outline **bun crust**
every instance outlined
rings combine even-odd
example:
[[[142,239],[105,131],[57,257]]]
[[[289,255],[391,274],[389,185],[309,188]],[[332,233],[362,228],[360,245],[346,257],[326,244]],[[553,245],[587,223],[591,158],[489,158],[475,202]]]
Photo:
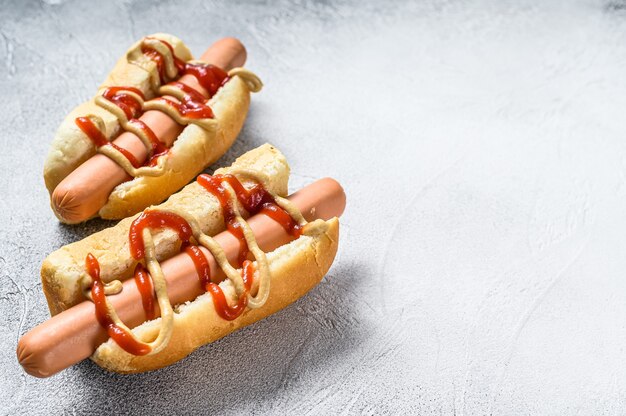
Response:
[[[271,273],[271,291],[267,302],[260,309],[248,309],[238,318],[233,321],[227,321],[221,318],[217,314],[210,294],[206,293],[192,301],[177,307],[174,316],[174,327],[172,336],[166,348],[155,355],[137,356],[127,353],[110,339],[99,347],[91,358],[100,366],[108,370],[120,373],[136,373],[158,369],[172,364],[182,359],[201,346],[219,339],[241,328],[264,318],[282,309],[295,301],[317,285],[329,269],[335,257],[339,233],[339,223],[336,217],[326,222],[327,226],[326,230],[314,236],[302,236],[296,240],[277,249],[267,255]],[[133,333],[146,342],[156,338],[160,325],[160,317],[133,329]],[[234,288],[229,280],[219,284],[226,295],[234,302],[235,296]]]
[[[101,269],[101,277],[104,283],[117,279],[124,280],[130,278],[137,263],[130,254],[128,239],[129,229],[136,216],[121,221],[116,225],[87,237],[82,240],[65,246],[51,253],[44,261],[41,269],[42,285],[51,314],[55,315],[85,300],[80,288],[80,280],[85,274],[85,258],[90,252],[98,257]],[[203,232],[209,235],[215,235],[225,229],[221,207],[217,199],[194,181],[157,207],[184,210],[197,219]],[[249,169],[259,171],[269,177],[268,189],[281,196],[286,196],[288,191],[289,166],[283,154],[268,143],[244,154],[237,159],[230,168],[218,169],[215,173],[226,173],[232,169]],[[179,253],[180,243],[175,232],[167,228],[153,234],[158,261],[162,261]],[[245,186],[253,186],[249,179],[239,178]]]

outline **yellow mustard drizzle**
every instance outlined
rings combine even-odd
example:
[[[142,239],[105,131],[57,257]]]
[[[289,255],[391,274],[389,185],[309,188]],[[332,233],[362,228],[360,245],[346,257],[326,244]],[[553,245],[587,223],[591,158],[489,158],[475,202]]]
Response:
[[[169,342],[173,331],[173,325],[174,313],[167,294],[167,288],[166,281],[159,263],[156,259],[155,248],[151,233],[149,229],[144,229],[143,234],[145,249],[145,258],[146,266],[150,274],[153,286],[161,313],[161,325],[158,335],[155,340],[148,342],[140,341],[124,323],[120,319],[107,297],[105,297],[105,301],[107,313],[116,326],[123,330],[133,339],[138,343],[148,347],[149,351],[148,355],[156,354],[165,348]],[[122,284],[118,279],[105,284],[105,295],[121,293],[122,289]],[[93,301],[90,289],[84,289],[86,297]]]

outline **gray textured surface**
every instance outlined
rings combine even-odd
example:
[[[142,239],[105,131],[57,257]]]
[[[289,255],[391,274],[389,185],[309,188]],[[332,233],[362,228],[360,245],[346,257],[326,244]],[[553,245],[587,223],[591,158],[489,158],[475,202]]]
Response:
[[[624,253],[626,182],[626,2],[548,1],[397,2],[383,6],[375,2],[186,2],[184,7],[161,2],[50,2],[0,2],[0,163],[3,169],[0,184],[0,413],[72,414],[140,411],[144,414],[217,412],[222,413],[364,414],[405,413],[436,414],[623,414],[626,410],[626,257]],[[340,253],[332,270],[320,286],[290,308],[199,351],[175,366],[151,374],[125,377],[106,373],[87,361],[46,381],[24,376],[13,354],[18,337],[48,316],[38,277],[39,262],[51,251],[107,225],[96,221],[80,227],[59,226],[49,209],[40,171],[52,134],[68,110],[92,95],[115,61],[136,38],[155,31],[167,31],[182,37],[198,55],[219,35],[239,36],[250,49],[249,66],[261,76],[267,87],[256,97],[242,137],[219,164],[229,164],[236,155],[268,140],[284,151],[293,166],[292,190],[324,175],[339,178],[349,194],[349,207],[343,219]]]

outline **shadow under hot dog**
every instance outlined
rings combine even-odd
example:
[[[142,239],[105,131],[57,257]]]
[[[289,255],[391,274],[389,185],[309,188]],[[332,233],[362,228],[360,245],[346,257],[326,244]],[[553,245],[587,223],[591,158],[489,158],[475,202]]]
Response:
[[[363,283],[373,277],[362,267],[338,266],[314,289],[295,303],[271,316],[211,344],[204,346],[174,365],[153,372],[134,375],[122,375],[106,372],[88,360],[69,370],[78,380],[83,379],[85,387],[83,396],[73,407],[78,413],[87,412],[97,404],[100,409],[105,407],[115,413],[216,414],[227,412],[246,412],[271,408],[279,396],[295,389],[306,388],[307,380],[317,380],[333,362],[341,361],[355,351],[355,347],[362,343],[373,330],[361,316],[353,297],[358,296]]]

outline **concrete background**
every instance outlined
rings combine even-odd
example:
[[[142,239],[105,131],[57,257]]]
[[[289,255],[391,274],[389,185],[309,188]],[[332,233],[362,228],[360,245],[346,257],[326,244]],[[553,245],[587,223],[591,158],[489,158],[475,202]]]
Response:
[[[149,1],[47,1],[0,2],[0,216],[0,414],[164,413],[287,414],[625,414],[626,408],[626,258],[624,251],[626,192],[626,3],[622,1],[459,1],[385,2],[348,0],[339,2],[280,1],[228,2],[187,1],[180,5]],[[267,86],[255,99],[242,137],[218,165],[228,164],[239,154],[268,140],[283,151],[293,166],[292,190],[323,176],[334,176],[344,184],[349,198],[338,258],[322,284],[290,308],[197,352],[175,366],[146,375],[124,376],[107,373],[87,361],[45,381],[24,375],[13,354],[19,336],[48,317],[37,273],[42,259],[54,249],[110,225],[98,220],[76,228],[59,225],[50,211],[41,173],[48,145],[58,124],[69,110],[92,95],[115,61],[136,38],[157,31],[171,32],[183,38],[198,55],[220,35],[239,36],[249,48],[249,67],[260,75]]]

